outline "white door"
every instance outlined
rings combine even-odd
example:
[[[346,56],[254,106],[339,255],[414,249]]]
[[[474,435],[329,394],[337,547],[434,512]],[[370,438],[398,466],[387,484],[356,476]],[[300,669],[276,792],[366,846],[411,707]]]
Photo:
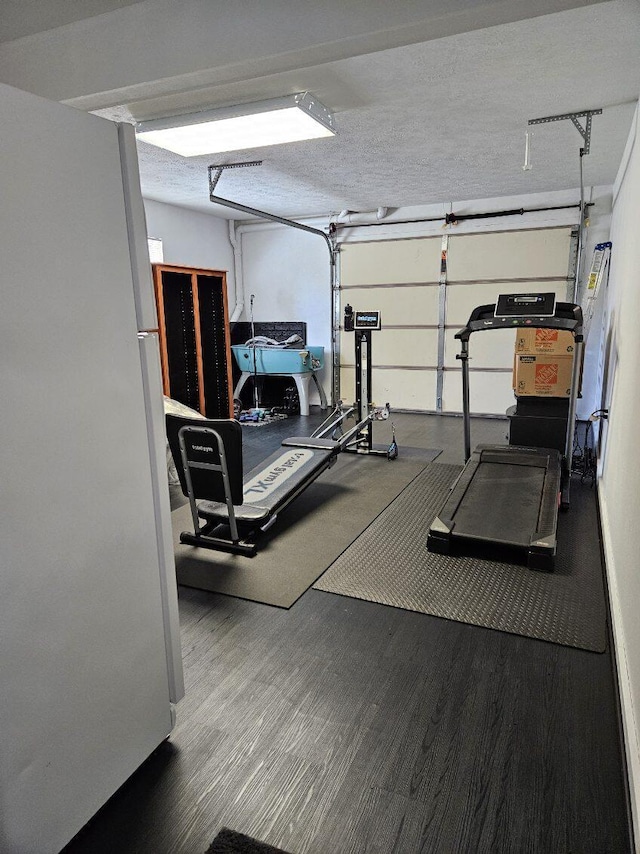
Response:
[[[151,472],[117,129],[111,122],[0,85],[0,282],[0,439],[2,507],[0,534],[1,595],[0,605],[0,851],[45,854],[62,848],[157,746],[172,728]]]

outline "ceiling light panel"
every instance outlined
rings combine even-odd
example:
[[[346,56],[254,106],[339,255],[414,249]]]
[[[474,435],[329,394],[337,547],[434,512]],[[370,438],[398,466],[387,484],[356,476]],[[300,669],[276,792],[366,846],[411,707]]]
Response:
[[[137,126],[137,137],[142,141],[168,150],[185,157],[197,156],[333,136],[335,132],[332,114],[308,92],[282,98],[220,110],[214,110],[142,123]]]

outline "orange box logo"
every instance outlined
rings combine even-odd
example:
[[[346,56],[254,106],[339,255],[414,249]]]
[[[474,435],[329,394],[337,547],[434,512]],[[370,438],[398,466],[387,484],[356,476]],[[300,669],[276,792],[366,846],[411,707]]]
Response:
[[[536,328],[535,333],[535,339],[537,345],[556,342],[558,341],[558,330],[554,329]]]
[[[558,378],[558,363],[548,364],[536,365],[535,372],[535,379],[534,381],[536,386],[548,386],[557,384]]]

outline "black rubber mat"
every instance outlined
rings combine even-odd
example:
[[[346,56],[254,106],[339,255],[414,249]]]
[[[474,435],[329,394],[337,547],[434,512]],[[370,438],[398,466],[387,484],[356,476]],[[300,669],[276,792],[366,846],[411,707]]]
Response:
[[[261,842],[253,838],[223,827],[207,850],[206,854],[288,854],[284,850]]]
[[[184,545],[179,540],[181,531],[192,529],[189,504],[183,505],[172,513],[177,580],[179,584],[234,596],[288,609],[327,568],[440,452],[423,448],[420,455],[412,457],[402,454],[393,463],[382,457],[367,458],[354,454],[340,454],[335,465],[314,482],[279,515],[276,523],[260,537],[258,554],[252,558]]]
[[[330,567],[314,585],[316,589],[592,651],[601,652],[606,648],[606,610],[600,554],[595,492],[579,482],[572,484],[571,509],[559,516],[556,567],[553,573],[540,573],[519,565],[465,557],[452,557],[433,554],[426,550],[427,532],[461,467],[434,463],[426,467]]]

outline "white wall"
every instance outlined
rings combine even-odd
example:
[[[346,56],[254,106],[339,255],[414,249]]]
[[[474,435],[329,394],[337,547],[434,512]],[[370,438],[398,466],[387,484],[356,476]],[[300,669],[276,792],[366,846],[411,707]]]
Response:
[[[325,347],[326,368],[318,375],[326,394],[330,398],[331,311],[329,251],[321,237],[283,226],[258,223],[237,228],[237,241],[241,251],[241,264],[237,296],[233,248],[229,240],[229,220],[146,199],[145,204],[148,236],[163,239],[164,263],[229,271],[227,277],[230,316],[238,301],[245,302],[244,310],[238,319],[249,320],[249,296],[254,293],[254,320],[259,321],[303,321],[307,323],[307,344]],[[319,397],[314,388],[310,399],[312,404],[319,404]]]
[[[599,494],[601,507],[606,561],[611,595],[612,612],[620,686],[636,839],[640,842],[640,566],[637,531],[640,518],[640,448],[637,429],[640,422],[640,397],[638,385],[640,378],[640,241],[637,236],[640,217],[640,141],[639,116],[637,111],[614,197],[611,234],[613,245],[606,325],[606,385],[605,404],[609,409],[609,421],[604,423]]]
[[[144,203],[147,222],[148,236],[163,240],[164,263],[227,271],[227,285],[229,300],[229,313],[232,313],[235,303],[235,284],[233,251],[229,237],[227,220],[147,199]]]
[[[250,295],[255,294],[253,312],[255,321],[304,321],[307,325],[307,344],[325,347],[325,367],[318,375],[329,400],[331,396],[331,285],[329,249],[322,237],[286,226],[260,224],[255,226],[243,226],[238,230],[241,241],[245,305],[243,319],[249,320]],[[320,403],[315,389],[310,399],[312,404]]]

